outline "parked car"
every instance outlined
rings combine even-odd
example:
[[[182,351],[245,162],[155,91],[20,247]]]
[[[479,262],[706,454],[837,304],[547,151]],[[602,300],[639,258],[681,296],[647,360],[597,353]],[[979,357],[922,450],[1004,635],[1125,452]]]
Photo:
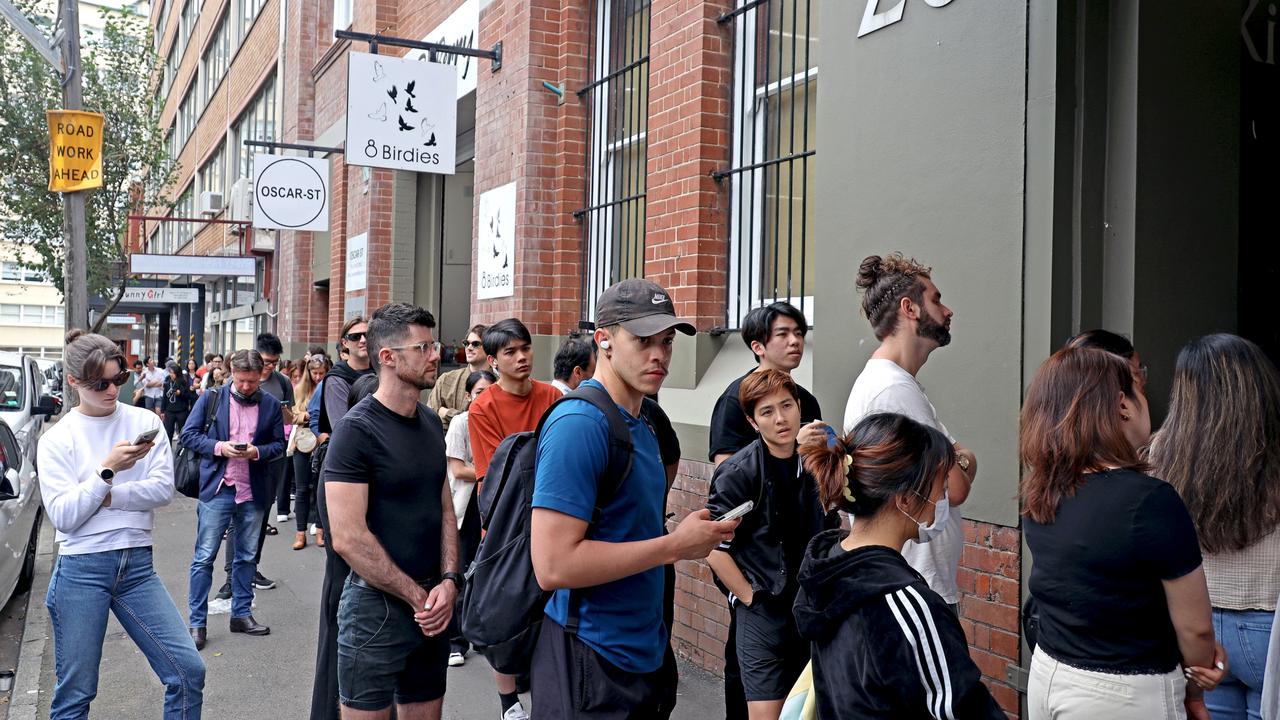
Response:
[[[43,376],[46,393],[60,400],[62,399],[64,379],[62,361],[51,358],[33,358]]]
[[[42,503],[38,481],[34,465],[34,455],[23,454],[16,437],[5,420],[0,419],[0,607],[6,604],[14,593],[29,591],[34,575],[40,524],[42,516]]]
[[[0,352],[0,419],[5,420],[16,437],[23,456],[36,457],[36,444],[48,418],[60,412],[60,403],[45,391],[45,376],[32,356],[9,352]]]

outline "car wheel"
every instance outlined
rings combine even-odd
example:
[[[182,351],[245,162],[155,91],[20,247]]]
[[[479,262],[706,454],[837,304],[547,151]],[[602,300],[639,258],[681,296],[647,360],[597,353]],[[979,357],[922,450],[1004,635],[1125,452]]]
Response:
[[[23,565],[15,589],[15,594],[29,591],[34,579],[40,527],[42,518],[42,513],[38,511],[36,517],[24,556]]]

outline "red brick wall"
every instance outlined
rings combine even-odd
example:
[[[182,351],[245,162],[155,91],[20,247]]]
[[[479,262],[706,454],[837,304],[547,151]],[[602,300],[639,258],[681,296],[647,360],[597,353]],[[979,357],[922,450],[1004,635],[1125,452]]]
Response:
[[[959,575],[961,623],[969,640],[971,656],[984,673],[984,680],[1003,709],[1015,720],[1019,713],[1019,694],[1005,679],[1007,665],[1017,665],[1020,655],[1019,605],[1021,536],[1019,529],[965,520],[965,542]],[[723,673],[723,653],[729,618],[726,600],[713,583],[710,569],[704,561],[683,561],[677,565],[675,626],[673,630],[673,646],[676,652],[696,665],[716,674]],[[688,513],[704,507],[713,468],[709,463],[684,460],[668,498],[668,510],[676,515],[668,522],[671,529]]]

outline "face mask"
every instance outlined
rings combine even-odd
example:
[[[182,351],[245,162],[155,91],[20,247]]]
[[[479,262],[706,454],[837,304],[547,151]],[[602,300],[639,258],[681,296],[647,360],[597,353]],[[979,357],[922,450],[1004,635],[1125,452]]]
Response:
[[[944,497],[935,503],[935,517],[933,523],[928,525],[918,521],[899,507],[899,511],[917,523],[918,528],[916,542],[921,543],[927,543],[941,536],[949,520],[949,496],[944,490]]]

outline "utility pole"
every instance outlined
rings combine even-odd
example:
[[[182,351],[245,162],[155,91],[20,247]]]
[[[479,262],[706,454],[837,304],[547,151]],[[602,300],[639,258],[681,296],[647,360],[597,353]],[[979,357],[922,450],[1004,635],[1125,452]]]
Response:
[[[67,330],[77,327],[88,328],[87,269],[85,199],[87,191],[63,193],[65,262],[64,273],[64,298],[66,302],[65,321]],[[63,67],[62,89],[63,93],[63,109],[80,111],[83,107],[78,0],[60,0],[59,26]]]
[[[53,42],[48,39],[8,0],[0,0],[0,17],[8,21],[60,75],[63,94],[63,110],[81,110],[83,101],[78,10],[78,0],[59,0],[59,16]],[[67,330],[76,327],[88,327],[85,191],[63,193],[65,266],[64,271],[64,299],[66,303],[65,321]]]

